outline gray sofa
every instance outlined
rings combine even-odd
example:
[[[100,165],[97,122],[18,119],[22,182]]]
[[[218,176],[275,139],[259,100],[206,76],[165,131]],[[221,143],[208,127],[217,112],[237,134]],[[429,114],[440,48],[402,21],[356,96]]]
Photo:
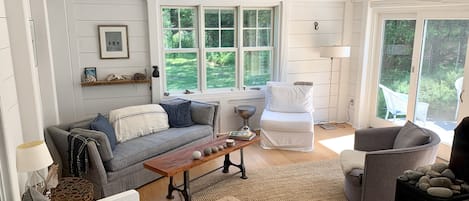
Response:
[[[405,170],[412,169],[425,165],[432,164],[435,160],[440,139],[438,135],[430,130],[423,128],[430,137],[429,142],[422,145],[405,148],[393,148],[394,143],[397,136],[402,127],[373,128],[360,130],[355,131],[354,150],[366,151],[364,169],[353,169],[349,174],[345,175],[344,188],[345,194],[348,201],[394,201],[395,188],[397,177],[402,174]]]
[[[191,116],[195,124],[189,127],[179,128],[170,128],[166,130],[136,138],[117,144],[114,150],[111,150],[109,143],[105,134],[98,131],[87,130],[92,119],[77,122],[69,123],[52,126],[46,129],[45,135],[45,139],[54,160],[60,167],[59,176],[70,176],[69,170],[68,141],[67,139],[71,132],[79,132],[79,134],[94,138],[99,144],[92,141],[88,143],[87,149],[89,156],[89,168],[86,174],[83,176],[94,184],[95,194],[96,199],[139,187],[161,177],[162,176],[143,168],[143,162],[156,156],[189,146],[209,141],[215,138],[217,128],[218,116],[218,105],[192,101],[191,106]]]

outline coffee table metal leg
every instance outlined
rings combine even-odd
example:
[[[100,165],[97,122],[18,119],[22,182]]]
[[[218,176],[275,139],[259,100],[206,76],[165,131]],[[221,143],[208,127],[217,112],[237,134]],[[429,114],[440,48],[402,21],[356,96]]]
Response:
[[[184,188],[182,192],[183,196],[185,201],[191,201],[190,184],[189,175],[189,171],[187,170],[185,171],[184,172]]]
[[[243,149],[240,149],[240,164],[235,164],[232,162],[231,162],[229,154],[226,154],[225,157],[223,168],[223,173],[228,173],[229,171],[229,166],[231,166],[231,165],[239,168],[242,175],[241,178],[244,179],[248,179],[248,177],[246,175],[246,171],[244,163],[244,158]]]
[[[181,192],[183,196],[185,201],[191,201],[190,185],[189,172],[187,169],[185,172],[184,170],[184,180],[183,189],[177,188],[179,187],[174,186],[173,181],[173,176],[170,176],[170,181],[168,187],[168,195],[165,197],[168,199],[174,199],[174,197],[171,193],[175,190]]]
[[[226,173],[230,172],[229,171],[229,166],[234,164],[230,161],[230,156],[231,155],[227,154],[226,153],[224,162],[223,171],[221,172]]]
[[[168,199],[174,199],[174,195],[173,197],[172,192],[176,189],[173,184],[173,176],[170,176],[170,180],[168,186],[168,193],[166,197]]]
[[[241,178],[244,179],[248,179],[248,177],[246,175],[246,171],[244,163],[244,158],[243,149],[240,149],[240,158],[241,162],[239,166],[237,167],[239,167],[242,174]]]

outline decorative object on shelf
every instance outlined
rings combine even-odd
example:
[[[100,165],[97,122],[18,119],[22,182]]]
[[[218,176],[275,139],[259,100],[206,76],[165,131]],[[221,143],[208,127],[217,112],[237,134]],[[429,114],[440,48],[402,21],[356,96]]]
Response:
[[[329,90],[328,107],[330,107],[331,105],[331,99],[330,95],[332,90],[332,77],[333,59],[336,58],[343,58],[350,57],[350,46],[328,46],[326,47],[320,47],[320,57],[325,57],[330,58],[331,62],[330,74],[329,81]],[[328,114],[327,121],[325,124],[321,124],[320,127],[326,130],[331,130],[336,129],[336,125],[330,123],[330,109],[328,108]]]
[[[129,54],[128,37],[127,25],[100,25],[98,26],[100,49],[100,59],[120,59],[129,58]]]
[[[205,148],[203,151],[205,156],[207,156],[211,154],[212,153],[212,149],[209,147]]]
[[[159,72],[158,66],[152,66],[153,70],[154,68],[152,75],[154,78],[159,78],[160,77]]]
[[[86,75],[85,82],[89,83],[94,82],[98,81],[97,80],[95,77],[88,75],[87,77]]]
[[[18,172],[26,172],[30,174],[26,183],[26,189],[31,188],[43,194],[47,190],[45,181],[44,177],[40,174],[40,170],[46,168],[54,162],[44,141],[31,141],[17,146],[16,151],[16,165]]]
[[[226,142],[225,140],[227,147],[231,147],[235,145],[235,140],[231,139],[226,139]]]
[[[192,154],[192,158],[196,160],[200,159],[202,157],[202,153],[199,151],[194,151]]]
[[[128,75],[121,75],[113,74],[109,74],[106,78],[107,81],[123,80],[132,80],[132,76]]]
[[[145,80],[146,78],[145,74],[141,73],[135,73],[133,77],[133,80]]]
[[[84,70],[85,82],[93,82],[97,81],[97,76],[96,67],[85,67]]]

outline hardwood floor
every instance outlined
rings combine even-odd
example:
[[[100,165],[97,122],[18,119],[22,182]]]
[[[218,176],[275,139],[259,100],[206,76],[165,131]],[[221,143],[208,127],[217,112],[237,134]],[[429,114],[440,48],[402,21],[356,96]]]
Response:
[[[315,128],[315,147],[313,152],[299,152],[275,150],[263,150],[258,144],[250,146],[244,149],[245,162],[248,176],[250,170],[259,169],[272,166],[282,165],[312,161],[327,160],[333,159],[338,157],[338,154],[320,143],[319,142],[323,140],[332,139],[353,134],[354,130],[351,126],[343,124],[339,124],[337,130],[325,130],[317,126]],[[138,189],[141,201],[155,201],[166,200],[168,178],[163,178],[148,184]],[[197,167],[190,171],[191,177],[196,177],[220,166],[223,164],[223,157],[219,158]],[[234,152],[231,157],[235,162],[239,161],[239,156],[238,152]],[[182,175],[174,178],[177,184],[182,184]],[[176,192],[174,192],[175,197],[174,201],[178,201],[180,200],[179,196],[176,196]]]

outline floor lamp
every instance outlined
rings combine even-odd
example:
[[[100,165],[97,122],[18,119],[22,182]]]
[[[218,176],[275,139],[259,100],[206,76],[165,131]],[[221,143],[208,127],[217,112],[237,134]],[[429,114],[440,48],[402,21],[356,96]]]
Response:
[[[329,81],[330,81],[329,85],[329,89],[328,110],[328,119],[327,123],[320,125],[321,128],[328,130],[336,129],[336,125],[331,123],[330,122],[330,110],[331,100],[332,80],[333,60],[335,58],[345,58],[350,57],[350,47],[348,46],[328,46],[326,47],[320,47],[320,57],[326,57],[331,59],[331,64]]]

